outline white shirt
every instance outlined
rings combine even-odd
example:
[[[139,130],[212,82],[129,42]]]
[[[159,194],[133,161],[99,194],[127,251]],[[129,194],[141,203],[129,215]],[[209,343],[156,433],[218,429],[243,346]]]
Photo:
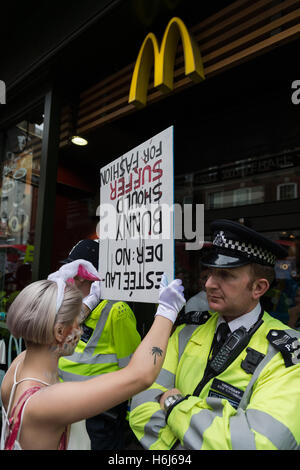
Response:
[[[244,314],[228,322],[228,326],[229,326],[231,333],[242,326],[246,328],[246,330],[249,330],[255,323],[258,319],[259,316],[261,312],[261,306],[259,302],[256,307],[252,310],[246,314]],[[216,330],[221,322],[225,322],[224,318],[223,318],[220,314],[217,323],[216,328]]]

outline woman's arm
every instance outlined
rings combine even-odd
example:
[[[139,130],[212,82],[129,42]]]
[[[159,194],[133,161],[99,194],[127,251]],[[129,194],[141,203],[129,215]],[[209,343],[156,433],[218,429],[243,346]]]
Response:
[[[180,281],[175,280],[167,287],[161,289],[158,309],[152,327],[135,352],[128,366],[121,370],[103,375],[83,382],[66,382],[47,387],[31,399],[30,409],[38,421],[48,422],[58,427],[87,418],[94,416],[128,399],[151,385],[159,373],[163,363],[171,330],[178,313],[186,301],[182,295],[183,289]]]

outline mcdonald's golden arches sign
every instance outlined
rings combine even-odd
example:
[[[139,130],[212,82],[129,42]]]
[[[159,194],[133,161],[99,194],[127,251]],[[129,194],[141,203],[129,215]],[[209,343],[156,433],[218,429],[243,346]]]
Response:
[[[183,21],[179,17],[174,17],[169,22],[164,33],[160,47],[155,35],[150,32],[146,37],[141,46],[135,65],[132,77],[128,102],[133,104],[137,107],[142,107],[146,105],[147,99],[147,93],[152,65],[154,65],[154,87],[158,88],[163,92],[167,92],[173,90],[175,56],[179,40],[181,37],[183,47],[185,66],[185,75],[190,77],[194,82],[199,82],[205,79],[201,54],[198,45],[194,39],[189,33]]]

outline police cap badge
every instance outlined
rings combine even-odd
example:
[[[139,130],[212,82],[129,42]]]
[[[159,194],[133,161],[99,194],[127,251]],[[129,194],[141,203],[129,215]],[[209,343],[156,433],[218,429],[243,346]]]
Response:
[[[250,228],[236,222],[224,219],[217,219],[210,225],[213,233],[213,244],[209,254],[202,259],[202,263],[204,266],[220,268],[232,268],[241,266],[252,263],[256,263],[268,266],[274,266],[277,259],[282,259],[288,256],[285,249],[278,244],[269,239]]]

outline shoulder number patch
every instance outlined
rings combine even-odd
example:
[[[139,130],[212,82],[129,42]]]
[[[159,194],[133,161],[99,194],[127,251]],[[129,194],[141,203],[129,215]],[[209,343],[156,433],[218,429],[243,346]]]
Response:
[[[296,338],[289,335],[283,330],[270,330],[267,336],[267,338],[274,348],[280,351],[283,357],[286,368],[300,363],[300,341]]]

